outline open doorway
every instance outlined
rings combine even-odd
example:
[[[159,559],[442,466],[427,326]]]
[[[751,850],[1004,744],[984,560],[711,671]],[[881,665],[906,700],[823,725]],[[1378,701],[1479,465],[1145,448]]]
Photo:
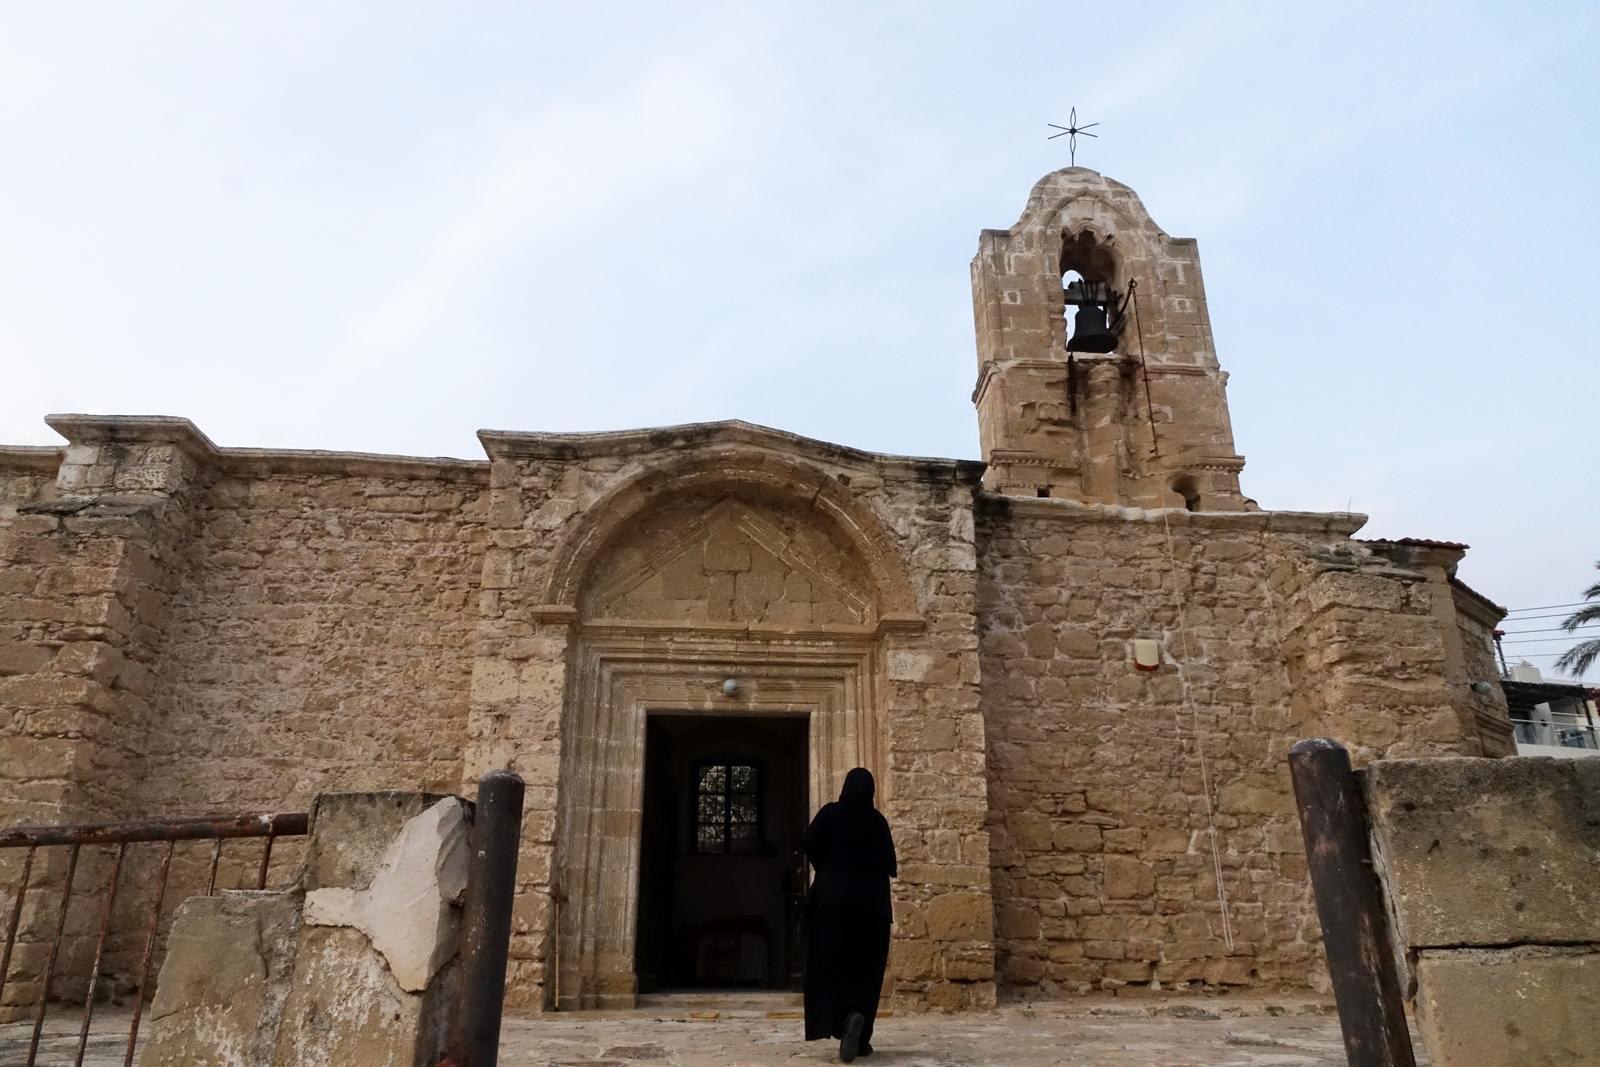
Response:
[[[639,992],[705,988],[800,989],[802,957],[798,929],[806,876],[796,850],[808,818],[808,716],[781,714],[745,716],[651,713],[647,718],[635,967]]]

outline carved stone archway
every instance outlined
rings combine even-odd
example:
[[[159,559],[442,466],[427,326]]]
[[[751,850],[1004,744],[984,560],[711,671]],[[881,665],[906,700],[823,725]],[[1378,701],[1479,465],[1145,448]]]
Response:
[[[559,1006],[564,1009],[623,1008],[635,1004],[634,954],[646,717],[651,710],[727,714],[803,713],[808,716],[811,760],[809,791],[813,810],[835,793],[847,769],[863,764],[884,777],[878,730],[883,630],[908,617],[909,586],[887,533],[856,502],[820,504],[825,476],[781,477],[782,467],[755,456],[744,463],[675,472],[669,494],[657,490],[637,499],[642,506],[613,508],[610,536],[582,536],[552,582],[549,599],[577,609],[576,638],[568,661],[556,863],[564,902],[559,919]],[[731,696],[721,686],[730,676],[740,683]]]
[[[671,461],[642,465],[628,480],[590,508],[567,539],[550,569],[541,600],[547,608],[575,607],[597,565],[642,517],[659,511],[673,501],[698,498],[713,502],[729,495],[803,508],[814,526],[850,552],[870,574],[878,617],[893,624],[918,619],[915,596],[893,540],[871,510],[829,474],[807,463],[761,449],[734,446],[713,448]]]

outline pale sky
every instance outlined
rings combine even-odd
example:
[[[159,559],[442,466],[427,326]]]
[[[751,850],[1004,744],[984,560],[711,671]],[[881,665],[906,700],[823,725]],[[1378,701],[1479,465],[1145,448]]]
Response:
[[[1468,541],[1462,579],[1511,608],[1570,604],[1595,577],[1600,541],[1595,402],[1600,393],[1600,6],[1591,3],[571,3],[0,3],[0,441],[58,443],[41,418],[54,411],[186,415],[219,444],[481,457],[476,429],[599,430],[736,418],[880,452],[977,457],[969,267],[980,228],[1012,225],[1038,177],[1068,162],[1064,142],[1045,139],[1074,106],[1102,137],[1080,143],[1079,161],[1135,188],[1167,233],[1197,238],[1248,494],[1270,509],[1356,510],[1373,516],[1363,535]],[[1508,647],[1547,667],[1562,643]]]

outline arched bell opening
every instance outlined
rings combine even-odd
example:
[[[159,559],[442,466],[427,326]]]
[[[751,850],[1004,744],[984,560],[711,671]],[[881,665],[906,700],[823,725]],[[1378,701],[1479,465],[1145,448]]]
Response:
[[[1116,350],[1121,336],[1123,294],[1118,291],[1119,264],[1115,255],[1089,231],[1063,235],[1060,261],[1066,321],[1066,349],[1070,357],[1077,353],[1106,354]]]
[[[1119,263],[1117,257],[1097,235],[1087,230],[1082,230],[1076,233],[1063,234],[1060,262],[1060,272],[1064,276],[1071,272],[1088,281],[1116,287],[1119,281]]]

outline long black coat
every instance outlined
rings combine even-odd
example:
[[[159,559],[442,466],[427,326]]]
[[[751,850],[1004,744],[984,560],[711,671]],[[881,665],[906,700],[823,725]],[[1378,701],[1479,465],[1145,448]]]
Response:
[[[897,862],[888,823],[872,804],[875,784],[869,771],[859,767],[848,773],[838,802],[825,804],[805,832],[800,843],[816,873],[808,898],[805,1006],[807,1040],[842,1036],[846,1019],[851,1012],[860,1012],[867,1022],[862,1041],[869,1044],[887,961],[892,916],[889,880],[897,874]]]

